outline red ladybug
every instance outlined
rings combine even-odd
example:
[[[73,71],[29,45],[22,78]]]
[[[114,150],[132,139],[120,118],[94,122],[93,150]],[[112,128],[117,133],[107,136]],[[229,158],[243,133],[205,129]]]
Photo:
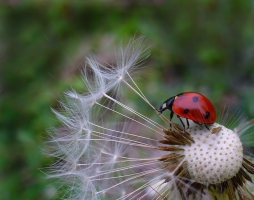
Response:
[[[200,124],[204,124],[208,130],[210,129],[206,126],[215,122],[216,118],[216,112],[213,105],[212,104],[206,97],[201,94],[194,92],[183,92],[166,100],[160,107],[158,111],[160,114],[168,108],[171,112],[170,116],[170,120],[172,120],[174,113],[175,113],[181,122],[185,131],[185,126],[183,122],[180,117],[185,118],[186,118],[187,126],[187,130],[189,127],[189,123],[188,119],[192,120],[196,123],[202,125]]]

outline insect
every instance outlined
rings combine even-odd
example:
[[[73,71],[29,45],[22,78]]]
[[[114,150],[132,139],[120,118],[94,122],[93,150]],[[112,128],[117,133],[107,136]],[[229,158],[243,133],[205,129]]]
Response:
[[[180,121],[183,126],[185,132],[185,126],[181,118],[179,117],[186,118],[187,126],[187,130],[189,127],[189,119],[194,121],[196,123],[202,125],[203,123],[208,130],[210,129],[206,126],[215,122],[216,118],[216,112],[212,103],[204,96],[203,95],[196,92],[183,92],[166,100],[160,107],[158,111],[160,114],[167,109],[171,111],[170,116],[170,120],[172,120],[174,113],[176,114]]]

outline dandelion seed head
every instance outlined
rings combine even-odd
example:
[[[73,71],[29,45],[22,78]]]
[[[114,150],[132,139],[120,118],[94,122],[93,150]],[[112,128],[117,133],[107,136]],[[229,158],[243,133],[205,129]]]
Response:
[[[200,183],[213,184],[217,184],[229,179],[235,176],[239,170],[242,165],[243,157],[243,149],[242,144],[237,134],[233,131],[219,124],[216,123],[212,125],[211,124],[210,129],[213,130],[214,128],[220,130],[213,134],[207,129],[198,125],[190,128],[188,131],[193,138],[195,142],[190,145],[192,146],[185,146],[185,156],[188,163],[187,166],[189,172],[192,179]]]
[[[183,133],[180,126],[173,123],[163,115],[156,116],[161,120],[140,113],[136,105],[137,110],[131,107],[131,102],[126,105],[120,101],[119,95],[114,92],[119,90],[121,83],[139,97],[145,102],[158,114],[154,106],[149,101],[129,73],[139,66],[146,55],[142,38],[137,40],[131,40],[125,48],[121,47],[117,53],[118,56],[114,64],[102,64],[92,55],[87,60],[87,65],[84,69],[83,76],[85,87],[84,92],[80,94],[73,90],[65,93],[66,100],[61,103],[62,111],[53,111],[62,123],[62,127],[54,129],[50,132],[52,151],[49,155],[59,160],[52,166],[51,177],[60,178],[67,183],[68,189],[64,188],[64,199],[89,199],[93,200],[104,199],[119,199],[123,200],[132,199],[189,199],[202,199],[205,192],[212,191],[219,194],[218,199],[223,196],[245,199],[253,199],[249,189],[254,184],[251,184],[254,171],[254,163],[249,159],[243,156],[243,147],[238,135],[247,140],[253,132],[252,126],[253,122],[243,123],[232,131],[224,126],[217,123],[209,126],[210,131],[204,126],[194,124]]]

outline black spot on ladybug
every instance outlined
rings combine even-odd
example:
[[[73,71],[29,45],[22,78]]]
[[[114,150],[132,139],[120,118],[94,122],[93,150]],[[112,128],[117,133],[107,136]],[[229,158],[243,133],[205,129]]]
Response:
[[[198,98],[199,97],[195,96],[192,98],[193,102],[198,102]]]
[[[204,115],[205,119],[208,119],[210,115],[210,112],[206,111],[206,114]]]
[[[190,110],[186,108],[185,110],[184,108],[184,112],[186,115],[189,111]]]

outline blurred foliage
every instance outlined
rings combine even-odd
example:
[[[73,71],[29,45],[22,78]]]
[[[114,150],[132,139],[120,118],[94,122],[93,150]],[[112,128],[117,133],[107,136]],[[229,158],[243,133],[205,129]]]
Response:
[[[144,65],[148,66],[141,72],[138,84],[155,106],[159,106],[164,100],[182,91],[191,90],[203,93],[209,97],[219,110],[224,106],[237,106],[247,114],[250,119],[254,117],[253,94],[254,72],[253,60],[254,40],[254,16],[253,1],[227,0],[223,1],[201,0],[150,0],[136,1],[132,0],[100,1],[29,1],[8,0],[0,2],[0,134],[0,199],[47,199],[56,198],[56,189],[40,170],[52,162],[41,153],[47,136],[45,130],[51,126],[57,126],[57,122],[49,107],[57,108],[62,92],[71,87],[82,92],[82,81],[79,75],[81,67],[84,63],[84,57],[93,52],[103,60],[110,61],[111,45],[117,41],[126,40],[131,37],[143,35],[147,37],[147,45],[151,46],[151,55]],[[137,106],[144,112],[149,112],[146,105],[132,94],[126,93],[129,98],[133,99],[133,106]],[[145,79],[147,84],[141,84]]]

